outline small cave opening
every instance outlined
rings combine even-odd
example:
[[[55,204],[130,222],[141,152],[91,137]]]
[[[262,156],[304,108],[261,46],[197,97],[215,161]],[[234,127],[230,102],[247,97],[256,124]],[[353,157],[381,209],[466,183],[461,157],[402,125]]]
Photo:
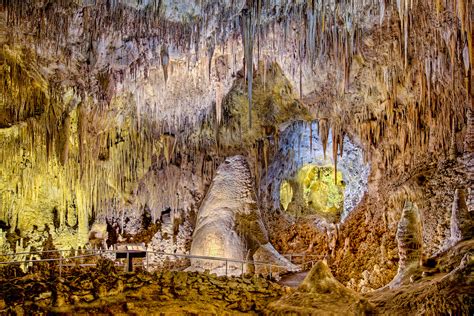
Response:
[[[332,222],[338,221],[344,209],[344,198],[345,184],[341,171],[336,171],[333,165],[319,166],[315,164],[304,164],[297,172],[294,178],[281,181],[280,189],[280,204],[286,212],[296,217],[313,215],[317,214]]]
[[[309,123],[298,121],[288,126],[281,134],[278,151],[262,181],[261,190],[270,188],[270,199],[273,204],[273,209],[281,209],[288,214],[296,218],[303,217],[319,216],[330,222],[336,222],[343,221],[347,216],[358,204],[367,190],[367,185],[370,166],[364,161],[363,150],[346,136],[343,141],[343,153],[338,157],[336,166],[330,150],[324,150],[316,122]],[[326,148],[332,148],[332,136],[330,130]]]

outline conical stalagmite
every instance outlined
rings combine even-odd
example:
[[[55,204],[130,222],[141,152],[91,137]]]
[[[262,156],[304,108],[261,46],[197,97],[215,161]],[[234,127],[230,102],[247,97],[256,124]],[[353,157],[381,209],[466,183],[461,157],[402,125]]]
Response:
[[[242,265],[241,261],[251,262],[256,251],[265,257],[265,261],[279,265],[281,271],[293,271],[298,269],[276,251],[270,243],[267,231],[261,217],[261,213],[257,206],[256,197],[249,165],[244,156],[233,156],[226,159],[218,168],[216,174],[199,210],[190,253],[196,256],[205,256],[238,260],[229,262],[200,259],[191,259],[191,270],[203,270],[208,269],[218,274],[239,275],[248,271],[249,263]]]
[[[456,189],[454,194],[454,198],[452,208],[450,231],[451,234],[450,239],[451,246],[462,240],[472,239],[474,232],[472,229],[474,218],[474,214],[468,210],[466,198],[467,198],[466,189]]]
[[[415,204],[409,201],[405,201],[405,203],[398,226],[396,236],[398,247],[399,260],[398,265],[398,273],[388,286],[392,288],[399,286],[404,282],[408,282],[407,278],[421,266],[423,253],[423,242],[421,221],[419,209]]]

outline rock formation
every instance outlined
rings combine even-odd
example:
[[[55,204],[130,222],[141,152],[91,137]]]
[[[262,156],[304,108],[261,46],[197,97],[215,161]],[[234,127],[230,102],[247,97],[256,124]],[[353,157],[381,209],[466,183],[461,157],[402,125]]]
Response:
[[[295,292],[282,298],[268,306],[268,315],[283,315],[289,313],[293,315],[338,315],[342,313],[345,315],[363,315],[373,313],[373,306],[365,299],[355,292],[345,287],[334,278],[326,262],[320,260],[314,266],[301,284]]]
[[[336,280],[368,297],[372,292],[381,312],[474,314],[470,277],[474,203],[474,13],[472,0],[190,0],[1,0],[0,5],[0,254],[9,261],[44,257],[35,251],[61,249],[73,254],[105,241],[108,247],[120,242],[145,242],[149,251],[150,270],[184,269],[190,265],[187,259],[175,259],[180,254],[192,252],[289,265],[279,254],[293,254],[292,262],[325,258]],[[265,266],[229,264],[227,270],[269,273]],[[310,177],[295,187],[292,183],[307,163],[319,168],[307,169]],[[221,273],[225,267],[204,259],[202,266]],[[244,157],[248,163],[237,163],[236,155]],[[465,265],[452,274],[463,257]],[[198,259],[192,261],[194,268],[200,268]],[[327,171],[320,182],[318,171]]]
[[[467,197],[466,190],[462,189],[456,189],[455,191],[453,204],[452,207],[451,223],[450,230],[451,234],[450,239],[451,246],[458,242],[462,240],[472,239],[474,236],[474,232],[472,228],[473,227],[474,215],[473,213],[469,211],[466,201]]]
[[[198,212],[196,225],[191,246],[190,254],[196,256],[204,256],[226,258],[235,260],[238,262],[229,262],[221,261],[198,259],[191,259],[191,270],[203,270],[207,269],[219,274],[239,274],[249,271],[249,266],[240,262],[262,259],[266,262],[271,262],[279,266],[279,270],[297,270],[297,267],[292,264],[278,253],[269,242],[268,234],[258,209],[252,175],[247,160],[242,156],[234,156],[228,158],[220,165]]]
[[[406,200],[398,226],[396,237],[398,244],[399,261],[398,264],[398,273],[389,285],[390,288],[398,286],[403,282],[407,282],[406,277],[421,266],[423,251],[422,247],[423,243],[422,231],[420,215],[419,211],[416,205],[409,201]]]
[[[474,107],[471,106],[467,113],[467,130],[465,138],[464,147],[465,157],[464,157],[467,170],[468,170],[468,178],[469,182],[467,196],[467,202],[468,210],[470,214],[474,214],[474,188],[473,190],[474,182]]]
[[[89,241],[92,247],[95,248],[103,248],[107,249],[107,247],[106,242],[108,237],[107,226],[106,224],[102,224],[96,223],[92,225],[92,226],[89,233]]]

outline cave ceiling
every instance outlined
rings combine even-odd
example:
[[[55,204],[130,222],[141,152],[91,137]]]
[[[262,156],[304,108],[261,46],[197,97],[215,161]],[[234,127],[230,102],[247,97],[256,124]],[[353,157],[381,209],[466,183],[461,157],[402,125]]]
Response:
[[[471,1],[374,0],[250,1],[237,0],[181,1],[176,0],[110,1],[34,1],[2,0],[0,14],[1,71],[0,132],[3,183],[0,188],[2,220],[14,226],[16,209],[23,207],[35,209],[34,202],[49,195],[54,202],[40,203],[46,210],[61,205],[63,220],[67,222],[67,209],[88,209],[76,217],[83,227],[98,210],[113,209],[111,198],[131,208],[137,202],[142,180],[159,161],[185,169],[186,161],[193,161],[192,174],[197,167],[208,179],[225,155],[244,153],[253,160],[257,185],[272,156],[280,133],[294,120],[319,121],[318,130],[325,151],[330,134],[332,147],[328,149],[336,165],[346,135],[364,150],[365,159],[374,165],[373,178],[391,174],[403,180],[413,175],[405,172],[424,160],[462,152],[468,112],[473,106],[473,11]],[[170,197],[163,197],[160,208],[178,203]],[[171,181],[163,192],[176,189],[179,185]],[[178,171],[166,170],[167,177],[174,177]],[[52,186],[56,190],[32,189]]]

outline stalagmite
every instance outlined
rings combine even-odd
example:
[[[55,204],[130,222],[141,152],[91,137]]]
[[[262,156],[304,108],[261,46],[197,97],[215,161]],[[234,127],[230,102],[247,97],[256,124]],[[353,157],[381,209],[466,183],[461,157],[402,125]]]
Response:
[[[252,177],[248,163],[243,156],[233,156],[226,159],[219,167],[199,211],[190,253],[197,256],[206,256],[226,258],[237,260],[247,260],[252,261],[254,255],[262,246],[266,255],[273,254],[266,259],[271,262],[276,261],[283,264],[290,272],[298,269],[278,253],[269,242],[268,235],[255,199],[255,192],[252,185]],[[220,275],[224,274],[239,275],[248,271],[248,265],[244,265],[244,271],[242,271],[242,264],[238,262],[223,262],[200,259],[191,259],[191,270],[201,270],[208,269]]]
[[[450,229],[451,236],[450,237],[450,244],[451,246],[462,240],[465,240],[473,238],[472,226],[474,222],[474,217],[472,213],[468,209],[466,202],[466,190],[462,189],[456,189],[455,191],[453,204],[452,205],[452,211]]]
[[[423,243],[422,231],[420,214],[417,206],[411,202],[407,201],[406,200],[398,226],[396,237],[398,245],[399,258],[398,269],[398,273],[388,286],[391,288],[399,287],[402,283],[409,281],[407,279],[413,271],[416,271],[421,265],[423,251],[422,247]]]

